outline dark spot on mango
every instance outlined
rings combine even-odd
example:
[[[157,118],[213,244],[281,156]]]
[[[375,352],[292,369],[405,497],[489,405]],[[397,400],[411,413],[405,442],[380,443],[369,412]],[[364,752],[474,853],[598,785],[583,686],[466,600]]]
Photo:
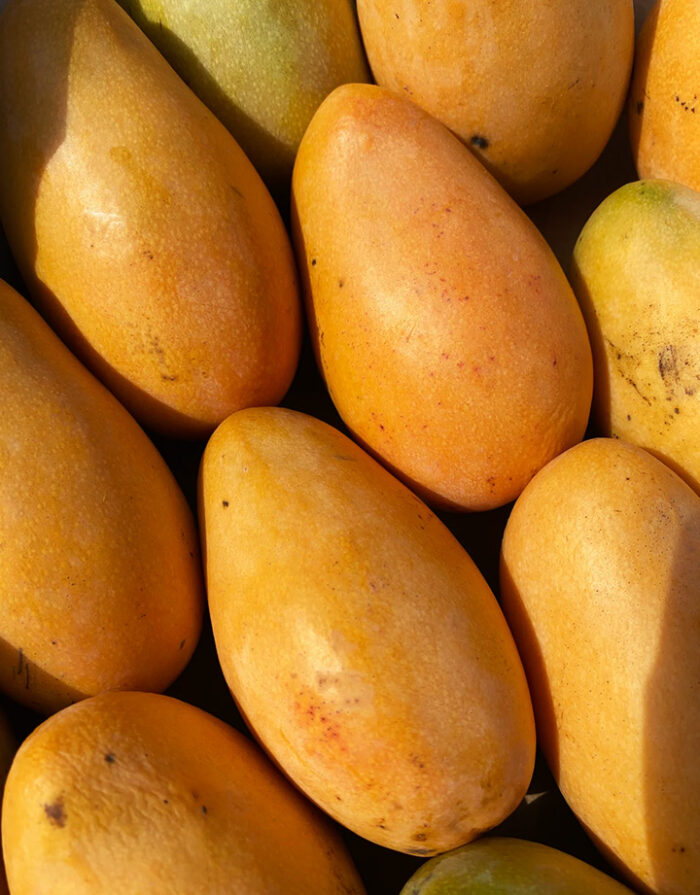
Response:
[[[644,103],[643,100],[639,100],[636,104],[635,108],[637,115],[641,115],[644,107]]]
[[[116,760],[115,755],[112,753],[106,753],[104,757],[106,762],[110,764],[114,763]]]
[[[225,500],[222,501],[222,505],[225,509],[226,508],[229,506],[229,501]]]
[[[489,143],[488,139],[481,135],[475,134],[470,139],[470,143],[474,146],[481,149],[486,149],[489,147]]]
[[[66,823],[66,816],[62,799],[58,798],[54,803],[44,805],[44,811],[46,816],[51,824],[63,828]]]

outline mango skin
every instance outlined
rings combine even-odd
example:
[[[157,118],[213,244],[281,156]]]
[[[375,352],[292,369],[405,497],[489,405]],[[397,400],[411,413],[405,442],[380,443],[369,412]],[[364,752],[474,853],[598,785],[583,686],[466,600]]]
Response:
[[[501,601],[526,669],[534,703],[539,741],[564,797],[598,847],[641,894],[686,895],[696,891],[700,872],[700,824],[697,806],[700,795],[700,769],[697,758],[700,718],[697,688],[700,679],[698,577],[700,570],[700,498],[681,478],[645,450],[618,440],[602,438],[584,442],[549,463],[530,483],[516,503],[507,524],[502,545]]]
[[[7,774],[16,751],[17,745],[4,713],[0,713],[0,801],[1,799]],[[0,895],[9,895],[3,859],[0,854]]]
[[[613,130],[625,100],[633,60],[634,16],[632,0],[573,0],[544,4],[535,0],[453,0],[437,4],[419,0],[399,0],[389,5],[381,0],[358,0],[358,16],[369,61],[377,84],[404,94],[448,126],[471,149],[520,205],[535,202],[563,189],[581,176],[598,158]]]
[[[595,868],[561,851],[539,843],[510,838],[488,837],[427,861],[411,878],[401,891],[400,895],[592,895],[632,895],[631,890]]]
[[[168,893],[195,895],[268,895],[279,891],[295,895],[364,895],[363,887],[340,841],[321,816],[283,779],[251,742],[228,725],[187,703],[153,693],[105,693],[64,710],[39,726],[21,746],[10,771],[3,808],[3,843],[12,895],[88,895]]]
[[[664,0],[655,4],[644,23],[636,45],[634,69],[628,101],[629,136],[635,163],[640,179],[667,179],[700,191],[700,42],[700,8],[695,0]]]
[[[295,371],[300,342],[300,307],[291,246],[273,200],[235,140],[191,92],[114,0],[10,0],[0,17],[0,213],[12,251],[34,300],[71,347],[142,423],[177,437],[207,435],[228,413],[243,406],[281,401]]]
[[[594,407],[600,434],[617,436],[652,451],[700,493],[700,260],[700,193],[669,181],[643,181],[624,185],[603,202],[585,224],[574,249],[571,281],[586,319],[594,355]]]
[[[200,507],[210,612],[221,668],[238,706],[259,740],[297,786],[340,823],[377,844],[413,854],[433,854],[466,842],[512,812],[525,794],[534,764],[534,732],[529,697],[520,661],[494,596],[468,554],[423,503],[347,437],[318,419],[280,408],[258,408],[235,413],[217,429],[206,448],[201,467]]]
[[[46,714],[107,688],[164,690],[186,666],[199,637],[203,601],[198,542],[192,514],[169,469],[142,430],[106,389],[75,359],[26,301],[0,280],[0,375],[3,411],[0,417],[0,594],[0,688],[17,701]]]
[[[293,176],[293,229],[314,348],[334,405],[355,437],[426,500],[455,509],[486,510],[514,500],[537,469],[584,436],[592,393],[592,362],[585,326],[573,293],[552,252],[529,220],[481,165],[445,127],[405,99],[374,85],[347,85],[334,91],[319,108],[302,141]]]
[[[178,0],[118,0],[189,85],[234,136],[274,194],[288,193],[294,158],[304,132],[316,108],[329,92],[342,83],[371,80],[352,3],[348,0],[288,0],[262,4],[253,0],[237,0],[236,4],[217,0],[200,0],[196,5]]]

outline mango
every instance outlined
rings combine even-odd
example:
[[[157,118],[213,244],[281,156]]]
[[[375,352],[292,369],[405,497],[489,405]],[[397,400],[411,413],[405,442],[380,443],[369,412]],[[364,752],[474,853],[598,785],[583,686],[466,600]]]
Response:
[[[640,179],[667,179],[700,191],[700,51],[700,8],[695,0],[657,0],[645,22],[636,45],[634,70],[628,102],[629,135],[636,166]]]
[[[501,601],[525,666],[536,711],[538,739],[564,797],[598,847],[638,892],[660,895],[691,895],[700,879],[700,814],[700,766],[697,761],[700,721],[697,687],[700,676],[698,580],[700,573],[700,497],[666,465],[641,448],[615,439],[587,440],[558,457],[534,477],[515,504],[505,529],[502,548]]]
[[[207,445],[201,467],[200,508],[210,613],[221,669],[243,715],[268,752],[303,792],[344,826],[382,846],[423,856],[455,847],[502,821],[521,801],[533,770],[535,741],[529,695],[518,655],[496,600],[474,563],[448,530],[419,499],[342,433],[315,418],[283,408],[251,408],[232,415],[217,429]]]
[[[0,213],[14,255],[34,300],[72,348],[144,425],[176,436],[201,436],[209,433],[229,412],[249,404],[275,403],[282,399],[296,368],[300,336],[300,308],[291,245],[273,200],[235,140],[191,92],[114,0],[9,0],[0,19]]]
[[[663,460],[700,492],[700,257],[700,193],[669,181],[643,181],[624,185],[604,201],[585,224],[574,249],[571,280],[586,320],[594,355],[594,406],[600,432],[639,444]]]
[[[529,204],[561,190],[581,176],[600,155],[624,106],[633,58],[634,22],[633,0],[574,0],[544,4],[535,0],[455,0],[437,4],[419,0],[399,0],[390,4],[377,0],[357,0],[360,28],[376,83],[409,97],[455,132],[520,204]]]
[[[195,4],[180,0],[118,0],[198,96],[229,129],[274,194],[287,199],[294,158],[303,133],[319,103],[337,86],[344,83],[370,80],[352,0],[285,0],[273,2],[202,0]]]
[[[15,739],[6,718],[4,713],[0,713],[0,801],[4,790],[5,780],[11,764],[16,748]],[[0,895],[9,895],[3,859],[0,853]]]
[[[510,838],[485,838],[429,860],[410,878],[399,895],[593,895],[632,895],[631,890],[595,868],[561,851],[539,843]]]
[[[46,714],[105,688],[164,690],[184,668],[199,638],[203,600],[197,536],[190,508],[167,466],[145,434],[117,401],[69,352],[38,315],[15,291],[0,281],[0,380],[3,389],[0,423],[0,688],[14,699]]]
[[[315,352],[336,409],[356,438],[428,501],[454,509],[485,510],[513,501],[535,472],[558,453],[583,438],[592,395],[592,361],[583,318],[566,279],[550,249],[530,221],[467,149],[442,125],[406,99],[372,85],[349,85],[336,89],[319,108],[302,140],[293,175],[293,229]]]
[[[338,836],[244,736],[216,718],[180,700],[156,694],[123,692],[102,694],[59,712],[36,729],[21,746],[8,776],[3,812],[3,845],[12,895],[91,895],[181,893],[192,895],[266,895],[283,892],[287,895],[363,895],[364,890]]]

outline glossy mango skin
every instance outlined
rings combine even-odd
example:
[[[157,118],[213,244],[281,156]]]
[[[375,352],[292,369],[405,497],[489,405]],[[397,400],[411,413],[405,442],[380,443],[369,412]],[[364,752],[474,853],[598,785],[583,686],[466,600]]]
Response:
[[[202,100],[229,129],[273,192],[288,197],[293,160],[304,131],[321,100],[341,83],[371,80],[351,0],[288,0],[262,4],[254,0],[199,0],[196,4],[175,0],[118,0]]]
[[[184,668],[199,638],[203,601],[198,542],[192,514],[169,469],[142,430],[110,393],[76,360],[26,301],[0,280],[0,377],[3,409],[0,418],[0,594],[0,689],[18,701],[46,714],[106,688],[164,690]]]
[[[290,895],[363,895],[364,890],[339,838],[320,815],[290,786],[248,739],[218,719],[186,703],[162,695],[124,692],[102,694],[59,712],[37,728],[21,746],[10,771],[3,809],[3,843],[12,895],[181,895],[265,895],[284,892]]]
[[[319,108],[302,141],[293,176],[293,230],[315,351],[333,402],[352,434],[426,500],[456,509],[485,510],[512,501],[539,467],[584,436],[592,392],[592,361],[583,319],[571,289],[552,252],[524,214],[467,149],[437,121],[405,99],[375,85],[347,85],[334,91]]]
[[[538,0],[454,0],[434,4],[427,0],[401,0],[388,4],[380,0],[358,0],[358,16],[369,61],[377,84],[405,94],[457,134],[519,203],[528,204],[557,192],[575,181],[594,163],[606,143],[623,108],[633,59],[634,17],[632,0],[571,0],[543,3]]]
[[[255,170],[227,131],[188,89],[114,0],[10,0],[0,18],[0,215],[12,249],[33,298],[70,346],[142,423],[177,436],[203,436],[232,411],[248,404],[275,403],[284,395],[296,367],[300,335],[300,309],[291,246],[274,203]]]
[[[700,10],[695,0],[660,0],[653,7],[644,23],[636,46],[634,69],[628,103],[629,134],[634,159],[640,179],[667,179],[700,191]]]
[[[532,773],[535,742],[530,702],[519,658],[493,594],[467,553],[431,511],[350,439],[318,419],[280,408],[255,408],[235,413],[216,430],[205,450],[201,469],[200,508],[210,612],[219,659],[228,685],[252,730],[283,770],[313,801],[351,830],[383,846],[415,854],[431,854],[457,846],[504,819],[522,799]]]
[[[632,895],[631,890],[595,868],[561,851],[539,843],[516,839],[495,837],[485,837],[477,841],[428,861],[414,874],[401,891],[400,895],[593,895]]]
[[[502,545],[501,602],[526,668],[536,714],[538,739],[565,799],[598,846],[637,891],[659,895],[690,895],[700,879],[698,800],[700,796],[700,766],[697,761],[700,716],[697,689],[700,678],[698,580],[700,569],[700,498],[679,476],[645,450],[619,440],[602,438],[584,442],[554,460],[534,478],[517,501],[507,524]]]
[[[584,227],[575,246],[570,279],[586,319],[594,355],[594,403],[600,434],[618,437],[642,446],[668,464],[700,494],[700,193],[669,181],[632,182],[618,189],[597,208]]]

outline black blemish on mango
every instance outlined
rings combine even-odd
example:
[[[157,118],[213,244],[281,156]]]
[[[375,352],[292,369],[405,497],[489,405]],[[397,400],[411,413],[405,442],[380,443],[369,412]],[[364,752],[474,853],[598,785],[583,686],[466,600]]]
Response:
[[[63,828],[66,823],[66,816],[62,799],[58,798],[54,803],[44,805],[44,811],[46,816],[51,824]]]
[[[225,509],[226,508],[229,506],[229,501],[225,500],[222,500],[222,505]]]
[[[116,760],[115,754],[111,753],[106,753],[104,757],[106,762],[110,764],[114,763]]]
[[[644,102],[643,100],[639,100],[636,104],[635,108],[637,115],[641,115],[644,107]]]
[[[470,143],[474,146],[481,149],[486,149],[490,146],[488,139],[480,135],[476,134],[470,138]]]

